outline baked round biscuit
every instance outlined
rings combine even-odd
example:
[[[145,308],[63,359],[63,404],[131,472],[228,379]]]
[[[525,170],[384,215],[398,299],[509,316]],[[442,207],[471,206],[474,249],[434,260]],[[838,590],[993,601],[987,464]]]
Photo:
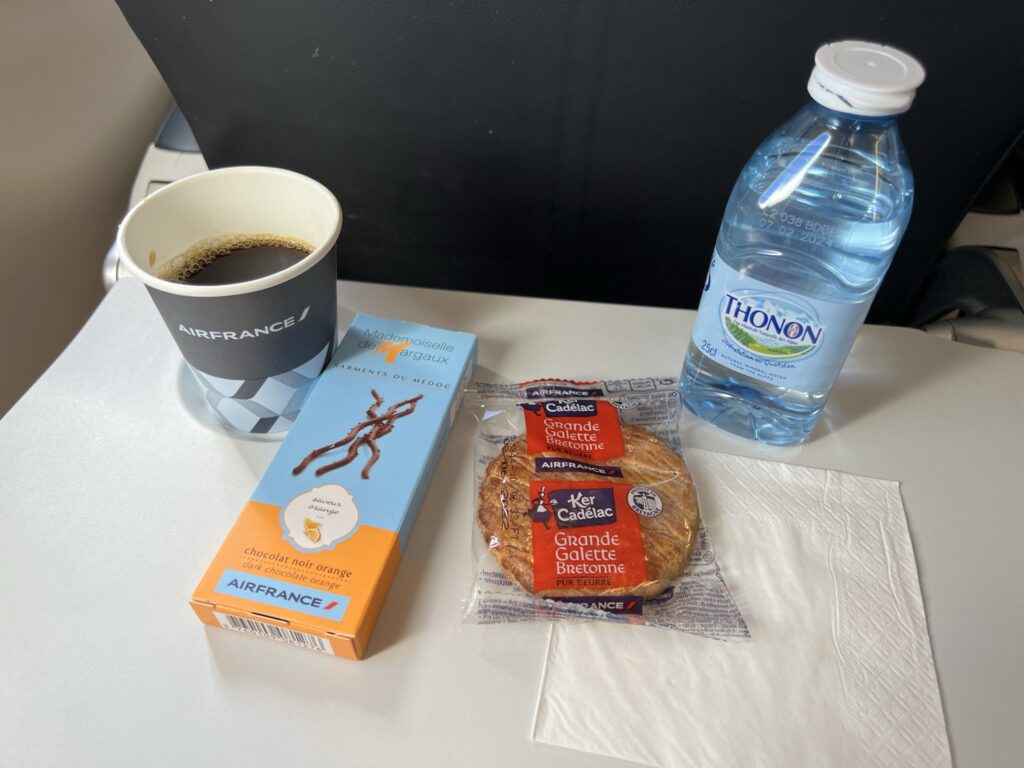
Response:
[[[635,426],[621,425],[624,455],[606,462],[622,469],[622,478],[599,478],[634,486],[646,486],[655,490],[662,501],[662,510],[653,517],[638,516],[647,574],[645,581],[620,587],[590,590],[580,589],[535,591],[530,481],[578,481],[594,478],[578,472],[536,472],[534,461],[539,457],[555,457],[578,460],[575,456],[555,451],[546,451],[528,454],[526,437],[522,435],[508,442],[501,453],[488,466],[479,490],[477,522],[489,550],[509,578],[524,590],[543,597],[601,595],[630,595],[653,597],[665,590],[684,570],[697,536],[700,518],[693,482],[684,461],[661,440],[646,430]]]

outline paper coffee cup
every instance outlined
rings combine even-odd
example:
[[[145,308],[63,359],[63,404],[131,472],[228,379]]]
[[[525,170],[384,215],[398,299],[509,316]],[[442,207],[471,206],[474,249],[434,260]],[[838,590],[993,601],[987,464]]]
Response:
[[[336,334],[336,245],[342,222],[340,205],[329,189],[312,179],[287,170],[261,167],[230,167],[194,175],[164,187],[135,206],[120,225],[117,240],[118,254],[128,271],[143,282],[215,414],[232,430],[254,435],[285,431],[291,426],[309,390],[333,353]],[[168,265],[198,242],[209,238],[262,234],[302,240],[314,247],[307,256],[278,272],[243,282],[213,285],[195,285],[161,278]]]

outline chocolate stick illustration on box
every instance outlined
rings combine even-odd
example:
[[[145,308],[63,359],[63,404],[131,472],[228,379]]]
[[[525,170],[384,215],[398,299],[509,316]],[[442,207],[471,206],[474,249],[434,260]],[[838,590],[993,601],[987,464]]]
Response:
[[[341,459],[317,468],[315,474],[319,476],[347,465],[357,457],[361,446],[366,445],[370,447],[371,455],[361,473],[362,478],[368,480],[371,469],[381,456],[377,440],[394,430],[394,422],[413,413],[419,400],[423,398],[423,393],[394,404],[388,408],[383,415],[377,415],[377,409],[383,405],[384,401],[375,388],[370,390],[375,402],[366,411],[368,418],[352,427],[346,436],[335,442],[316,449],[306,456],[292,471],[293,475],[297,475],[304,471],[315,459],[335,449],[349,445],[348,453]]]

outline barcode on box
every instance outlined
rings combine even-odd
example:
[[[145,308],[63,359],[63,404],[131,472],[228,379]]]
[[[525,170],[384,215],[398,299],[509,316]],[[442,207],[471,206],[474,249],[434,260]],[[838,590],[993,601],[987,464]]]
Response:
[[[286,643],[291,645],[334,655],[333,650],[329,642],[317,636],[264,622],[216,612],[214,614],[221,627]]]

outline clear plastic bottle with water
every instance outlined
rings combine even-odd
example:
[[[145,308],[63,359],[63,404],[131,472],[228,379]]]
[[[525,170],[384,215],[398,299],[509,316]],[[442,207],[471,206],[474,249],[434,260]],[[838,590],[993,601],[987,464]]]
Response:
[[[813,100],[761,144],[745,167],[732,192],[720,230],[681,377],[685,404],[697,415],[731,432],[779,446],[804,442],[809,437],[904,232],[911,213],[914,183],[897,128],[897,117],[908,109],[925,73],[919,62],[895,48],[846,40],[819,48],[808,88]]]

